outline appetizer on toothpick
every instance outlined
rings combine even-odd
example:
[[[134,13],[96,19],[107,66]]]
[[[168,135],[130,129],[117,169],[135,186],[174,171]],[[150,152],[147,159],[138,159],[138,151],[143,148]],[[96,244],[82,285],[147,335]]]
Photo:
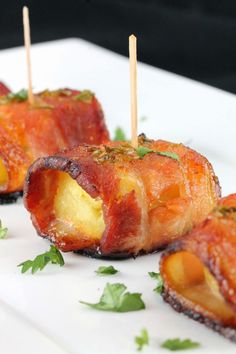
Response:
[[[236,194],[233,194],[220,200],[219,204],[205,220],[199,225],[187,236],[171,245],[166,251],[162,257],[160,265],[160,269],[164,287],[162,293],[164,300],[170,304],[176,311],[181,312],[198,321],[204,324],[228,338],[236,342],[236,279],[235,275],[236,267]]]
[[[2,84],[0,86],[0,113],[1,117],[0,124],[0,203],[13,202],[22,190],[27,170],[31,163],[39,157],[53,154],[62,149],[67,148],[71,148],[81,143],[94,144],[99,144],[108,140],[109,135],[105,125],[102,109],[94,94],[87,90],[85,91],[72,90],[67,88],[54,91],[45,91],[38,94],[33,94],[30,55],[30,35],[28,10],[25,6],[23,10],[25,44],[27,57],[28,87],[28,91],[22,90],[15,94],[10,92],[6,86]]]
[[[24,199],[25,205],[31,214],[32,221],[39,235],[47,238],[63,251],[79,251],[93,256],[110,257],[127,257],[154,251],[162,248],[175,239],[180,238],[206,217],[216,204],[220,195],[219,184],[210,164],[203,156],[181,144],[176,144],[160,140],[155,141],[147,139],[144,134],[137,137],[136,63],[136,53],[135,36],[130,36],[131,103],[132,133],[132,142],[110,142],[105,145],[81,146],[57,154],[53,156],[40,158],[30,168],[26,179]]]
[[[100,146],[81,146],[52,156],[38,159],[30,168],[26,179],[24,201],[39,235],[48,238],[59,248],[64,251],[82,251],[89,254],[113,257],[126,257],[149,252],[162,248],[175,239],[180,237],[205,218],[216,204],[219,197],[219,186],[211,166],[207,160],[196,152],[180,144],[175,144],[163,141],[149,140],[142,134],[139,138],[139,148],[135,149],[128,143],[111,143]]]

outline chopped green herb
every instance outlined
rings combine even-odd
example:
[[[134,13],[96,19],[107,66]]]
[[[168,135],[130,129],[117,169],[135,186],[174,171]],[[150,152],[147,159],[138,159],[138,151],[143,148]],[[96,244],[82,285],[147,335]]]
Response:
[[[68,89],[65,89],[51,90],[50,91],[47,89],[43,91],[39,94],[40,98],[50,97],[67,96],[68,96],[68,97],[72,95],[72,91]]]
[[[190,339],[186,339],[182,340],[178,338],[173,338],[175,339],[169,339],[162,343],[161,347],[164,348],[168,349],[172,351],[184,350],[198,348],[200,345],[200,343],[191,341]]]
[[[163,280],[160,274],[161,273],[152,272],[150,272],[148,273],[151,278],[157,280],[157,284],[156,288],[152,289],[156,292],[160,294],[163,292]]]
[[[148,148],[148,147],[143,146],[139,146],[136,150],[137,153],[140,158],[143,158],[146,154],[155,152],[153,150]]]
[[[149,276],[154,279],[157,280],[159,279],[160,273],[154,272],[148,272]]]
[[[139,146],[136,150],[137,153],[140,158],[143,158],[146,154],[151,153],[156,153],[158,155],[168,157],[178,161],[180,160],[179,156],[175,153],[167,151],[162,151],[164,152],[158,151],[157,151],[150,149],[147,147],[143,146]]]
[[[218,217],[227,217],[232,219],[236,221],[236,207],[221,206],[217,206],[213,211],[213,214]]]
[[[80,301],[80,303],[87,305],[95,309],[104,311],[123,312],[136,311],[141,310],[145,308],[145,304],[141,298],[141,293],[134,293],[124,292],[128,288],[124,284],[116,283],[113,284],[107,283],[105,287],[102,295],[98,303],[91,303]]]
[[[19,102],[24,101],[28,99],[28,94],[27,90],[23,89],[15,93],[12,93],[12,92],[6,95],[1,97],[0,102],[0,104],[5,104],[14,101]]]
[[[90,148],[92,152],[93,159],[98,163],[103,163],[107,161],[115,162],[115,161],[119,162],[130,161],[134,159],[137,159],[137,155],[135,151],[129,144],[124,142],[122,145],[118,146],[112,147],[105,145],[102,146],[98,148]]]
[[[2,223],[0,219],[0,239],[2,239],[6,238],[7,232],[8,232],[8,228],[4,227],[6,228],[2,227]]]
[[[113,140],[116,141],[126,141],[127,139],[125,133],[123,129],[119,127],[117,127],[115,131],[115,135]]]
[[[112,275],[117,273],[119,271],[112,266],[100,266],[95,272],[99,275]]]
[[[69,89],[58,89],[60,90],[56,90],[55,92],[60,95],[65,96],[71,96],[72,95],[72,91]]]
[[[175,153],[167,151],[163,152],[157,152],[157,154],[163,156],[171,158],[175,160],[180,161],[179,155]]]
[[[82,91],[77,95],[73,97],[75,98],[73,99],[77,100],[87,103],[91,103],[92,99],[93,99],[94,95],[91,91],[87,90],[84,90]]]
[[[61,266],[65,265],[64,264],[64,260],[62,255],[58,249],[54,246],[50,246],[50,250],[49,251],[37,256],[34,260],[28,260],[18,265],[19,267],[22,266],[21,273],[25,273],[26,272],[31,268],[31,273],[33,274],[37,272],[38,270],[42,271],[46,265],[50,262],[53,264],[58,264]]]
[[[140,336],[136,336],[135,338],[135,342],[137,345],[137,350],[140,351],[142,350],[144,345],[149,345],[149,337],[148,333],[146,329],[142,329],[141,332]]]

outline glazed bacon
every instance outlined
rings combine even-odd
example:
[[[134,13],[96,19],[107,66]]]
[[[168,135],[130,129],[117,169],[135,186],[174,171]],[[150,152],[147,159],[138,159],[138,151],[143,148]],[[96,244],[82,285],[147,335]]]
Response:
[[[142,159],[138,154],[128,143],[110,143],[106,145],[96,146],[82,146],[48,157],[38,159],[31,167],[26,180],[24,200],[38,234],[49,239],[59,248],[63,251],[79,251],[93,256],[112,257],[127,257],[150,252],[164,247],[176,238],[180,238],[206,217],[216,204],[220,193],[218,181],[208,161],[203,156],[181,144],[175,144],[160,140],[156,141],[148,140],[143,134],[139,139],[139,146],[146,147],[157,152],[165,152],[171,156],[177,155],[178,159],[154,153],[148,153]]]
[[[161,260],[161,273],[164,283],[163,297],[174,309],[185,314],[194,319],[221,333],[228,338],[236,342],[236,193],[221,200],[217,208],[215,208],[211,214],[187,236],[171,245],[164,254]]]
[[[2,82],[0,82],[0,96],[5,95],[6,95],[11,92],[9,88]]]
[[[39,94],[35,95],[35,104],[31,106],[26,98],[19,95],[9,94],[0,98],[0,194],[4,195],[22,190],[27,170],[31,163],[39,157],[53,154],[62,149],[67,148],[71,148],[81,143],[94,144],[99,144],[107,141],[109,137],[105,124],[101,107],[94,95],[88,91],[79,91],[67,89],[53,91],[45,91]],[[7,92],[7,88],[1,85],[0,88],[0,93]]]

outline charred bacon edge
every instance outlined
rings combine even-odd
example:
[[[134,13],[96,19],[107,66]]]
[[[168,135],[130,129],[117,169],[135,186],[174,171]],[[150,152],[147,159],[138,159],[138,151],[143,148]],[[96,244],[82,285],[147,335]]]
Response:
[[[222,335],[226,338],[234,342],[236,342],[236,329],[231,327],[222,325],[221,323],[204,316],[195,310],[187,308],[177,297],[176,294],[169,289],[166,289],[164,284],[164,289],[162,293],[162,296],[165,302],[167,302],[174,310],[187,316],[194,320],[199,322],[205,325],[209,328],[217,332]]]
[[[107,260],[120,260],[122,259],[137,258],[131,254],[127,253],[112,253],[107,255],[103,255],[100,250],[100,249],[99,245],[96,249],[88,249],[78,250],[72,251],[76,254],[82,255],[91,258]]]
[[[161,252],[164,248],[165,250],[166,245],[162,244],[158,249],[156,249],[149,251],[140,250],[137,254],[125,252],[119,252],[106,254],[102,254],[99,246],[95,249],[88,249],[78,250],[72,251],[76,254],[78,254],[91,258],[107,260],[116,260],[129,259],[131,258],[136,259],[137,257],[144,256]]]
[[[59,156],[55,155],[55,156],[42,157],[37,159],[29,168],[26,176],[24,190],[24,197],[26,197],[28,189],[28,186],[30,182],[31,174],[35,172],[36,170],[38,171],[47,170],[59,170],[63,172],[67,172],[73,179],[75,179],[81,174],[81,170],[79,164],[67,157]]]
[[[31,176],[35,171],[52,170],[56,170],[68,173],[75,181],[82,173],[81,165],[77,161],[65,156],[55,155],[53,156],[43,157],[39,158],[32,164],[28,170],[25,181],[23,194],[24,202],[27,209],[27,198],[28,192]],[[93,197],[98,194],[98,192],[95,186],[90,184],[89,186],[85,182],[85,177],[81,181],[81,187],[89,194]]]
[[[16,192],[8,193],[4,194],[0,194],[0,205],[8,204],[12,204],[17,202],[17,200],[23,196],[23,191],[18,191]]]

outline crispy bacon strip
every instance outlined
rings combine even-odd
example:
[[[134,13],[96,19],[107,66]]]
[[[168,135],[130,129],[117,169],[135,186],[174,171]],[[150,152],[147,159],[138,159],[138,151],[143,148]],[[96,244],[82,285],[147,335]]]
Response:
[[[214,209],[212,213],[186,237],[176,242],[169,247],[162,257],[160,269],[164,284],[163,298],[176,310],[183,313],[196,320],[219,332],[231,340],[236,341],[236,193],[220,200],[219,207]]]
[[[40,236],[49,238],[58,247],[64,251],[82,251],[95,256],[114,257],[125,257],[154,251],[165,246],[173,240],[179,238],[190,230],[198,223],[203,220],[216,204],[219,196],[219,186],[210,164],[203,156],[181,144],[175,144],[163,141],[152,141],[141,135],[138,144],[160,152],[171,152],[179,155],[179,160],[154,153],[148,153],[141,159],[137,153],[128,143],[118,144],[112,143],[100,146],[81,146],[53,156],[39,159],[33,164],[29,170],[25,186],[25,205],[31,214],[32,221]]]
[[[8,96],[0,97],[0,193],[10,193],[22,190],[27,170],[31,163],[39,157],[53,154],[62,149],[67,148],[71,148],[81,143],[94,144],[99,144],[107,141],[109,137],[105,124],[101,107],[94,95],[87,91],[78,91],[67,89],[55,91],[45,91],[35,96],[35,106],[30,106],[28,100],[9,99]]]

